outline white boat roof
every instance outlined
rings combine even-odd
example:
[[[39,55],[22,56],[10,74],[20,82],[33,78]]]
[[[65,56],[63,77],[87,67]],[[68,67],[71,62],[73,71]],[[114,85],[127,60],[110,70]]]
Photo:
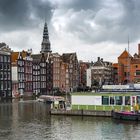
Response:
[[[65,101],[64,97],[60,96],[52,96],[46,95],[42,95],[38,98],[43,99],[47,101]]]

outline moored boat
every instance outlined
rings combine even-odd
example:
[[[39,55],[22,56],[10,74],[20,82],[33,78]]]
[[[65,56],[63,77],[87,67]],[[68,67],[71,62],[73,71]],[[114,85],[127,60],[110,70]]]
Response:
[[[66,102],[64,97],[58,96],[45,95],[41,95],[37,100],[40,102],[43,102],[51,105],[51,109],[65,109],[66,107]]]
[[[41,95],[37,100],[41,102],[49,102],[60,101],[64,101],[65,100],[64,97],[58,96],[53,96],[45,95]]]
[[[140,121],[140,113],[134,112],[120,111],[112,111],[112,117],[115,119],[125,120],[136,121]]]

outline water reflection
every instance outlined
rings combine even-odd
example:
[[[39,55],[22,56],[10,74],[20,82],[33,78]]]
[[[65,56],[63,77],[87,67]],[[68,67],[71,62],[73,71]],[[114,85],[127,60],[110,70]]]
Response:
[[[111,118],[93,117],[87,117],[65,116],[52,116],[48,115],[48,110],[46,105],[45,104],[34,101],[13,101],[13,103],[1,103],[0,106],[0,139],[7,140],[28,140],[26,139],[35,140],[46,140],[44,139],[51,140],[88,140],[92,139],[99,140],[109,140],[116,139],[114,140],[136,139],[136,140],[140,138],[140,123],[136,122],[120,121],[112,120]]]

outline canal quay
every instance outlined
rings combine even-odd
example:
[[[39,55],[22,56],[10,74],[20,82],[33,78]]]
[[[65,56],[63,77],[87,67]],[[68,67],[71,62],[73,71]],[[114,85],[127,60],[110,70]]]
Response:
[[[110,117],[105,117],[73,116],[69,116],[49,115],[47,106],[43,103],[36,100],[12,100],[12,102],[2,103],[0,103],[0,140],[93,140],[113,140],[111,139],[120,140],[125,140],[127,139],[132,140],[136,140],[140,139],[140,123],[138,122],[126,121],[122,121],[114,120]]]

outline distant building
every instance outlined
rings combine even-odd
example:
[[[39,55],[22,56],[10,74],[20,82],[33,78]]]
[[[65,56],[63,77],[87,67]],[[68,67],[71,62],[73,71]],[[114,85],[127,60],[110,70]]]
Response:
[[[40,65],[40,75],[41,79],[40,84],[41,94],[54,94],[52,93],[53,91],[53,62],[51,58],[51,54],[49,53],[42,53],[42,55]]]
[[[32,72],[33,76],[33,93],[37,95],[37,94],[41,93],[41,84],[40,86],[41,82],[40,84],[41,80],[40,73],[40,68],[41,54],[34,54],[32,55],[33,61],[33,74]]]
[[[60,91],[62,92],[66,92],[64,93],[70,92],[69,79],[69,73],[68,64],[63,62],[64,61],[61,61],[60,70]]]
[[[32,62],[33,60],[31,56],[32,52],[32,50],[27,50],[27,53],[25,59],[25,93],[27,94],[31,94],[32,96],[33,90],[32,85],[33,87],[32,82]]]
[[[112,64],[111,62],[103,61],[103,59],[99,57],[98,57],[97,61],[93,63],[93,65],[88,69],[87,70],[87,84],[89,87],[91,83],[91,86],[97,85],[102,86],[104,84],[112,84],[113,81],[112,76],[113,76],[112,72],[113,68],[112,70]]]
[[[56,53],[52,53],[53,69],[53,88],[55,93],[55,90],[61,92],[68,92],[70,91],[69,84],[69,76],[68,63],[63,62],[62,57],[60,54]]]
[[[60,85],[61,77],[60,73],[61,71],[61,61],[62,63],[61,55],[57,53],[53,53],[52,55],[53,63],[53,86],[54,90],[60,90],[61,88],[61,83]]]
[[[92,85],[91,72],[91,68],[88,68],[86,71],[86,85],[87,87],[91,87]]]
[[[107,61],[103,61],[102,57],[101,60],[99,56],[98,59],[93,65],[92,72],[92,76],[93,80],[97,80],[99,83],[99,85],[108,84],[112,84],[113,80],[112,82],[112,63]]]
[[[11,55],[11,60],[12,74],[12,97],[20,96],[19,95],[19,91],[18,86],[19,88],[18,82],[19,84],[18,77],[18,66],[17,61],[19,54],[19,52],[12,52]]]
[[[79,83],[79,68],[78,61],[76,53],[63,53],[62,56],[62,60],[63,62],[68,64],[69,79],[69,84],[70,92],[77,91],[77,90]]]
[[[18,52],[12,52],[12,85],[13,89],[12,92],[13,96],[23,95],[24,96],[31,96],[33,91],[32,88],[32,60],[31,55],[32,51],[30,50],[26,51]]]
[[[87,62],[79,61],[79,88],[83,90],[86,88],[87,84],[87,69],[89,68],[90,64],[91,63]]]
[[[125,49],[122,54],[118,57],[118,83],[120,84],[135,83],[139,83],[140,81],[140,44],[138,44],[138,54],[136,53],[135,52],[134,56],[131,56],[129,52]]]
[[[113,63],[113,84],[116,84],[114,85],[119,84],[118,81],[118,63]]]
[[[122,54],[118,57],[118,83],[120,84],[124,84],[129,83],[130,79],[130,61],[132,58],[132,57],[128,52],[127,50],[124,50]]]
[[[7,99],[12,97],[12,86],[11,82],[12,84],[11,77],[11,49],[8,47],[7,46],[5,43],[0,43],[0,99]]]

